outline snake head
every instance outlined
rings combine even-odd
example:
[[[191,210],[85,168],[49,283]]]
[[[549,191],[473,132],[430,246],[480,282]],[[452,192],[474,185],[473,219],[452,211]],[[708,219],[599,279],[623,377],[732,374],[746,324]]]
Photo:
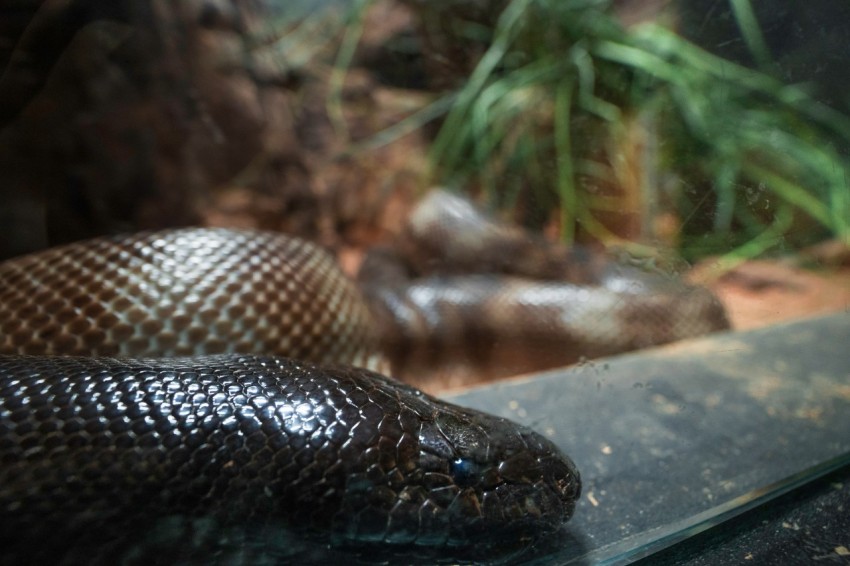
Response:
[[[335,540],[343,546],[369,545],[411,555],[436,557],[446,553],[453,560],[491,561],[525,551],[537,540],[560,529],[572,515],[581,490],[580,477],[574,463],[551,442],[530,429],[505,419],[449,404],[391,380],[373,374],[370,398],[387,411],[377,424],[371,446],[361,453],[358,471],[348,476],[346,493],[335,521]]]

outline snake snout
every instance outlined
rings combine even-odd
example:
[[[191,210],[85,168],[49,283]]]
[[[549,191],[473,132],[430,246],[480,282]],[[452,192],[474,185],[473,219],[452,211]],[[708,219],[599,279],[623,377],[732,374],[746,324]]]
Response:
[[[573,461],[568,457],[553,443],[541,435],[529,429],[523,427],[520,432],[525,442],[529,447],[529,452],[535,455],[536,462],[534,468],[539,470],[539,480],[556,494],[565,507],[564,521],[572,516],[575,504],[581,494],[581,480],[579,471]]]
[[[436,418],[439,442],[430,440],[429,447],[440,446],[443,457],[449,462],[447,473],[458,488],[473,490],[480,504],[482,518],[493,527],[498,528],[516,521],[532,520],[544,528],[559,526],[572,516],[581,488],[580,475],[574,463],[552,442],[530,429],[503,418],[484,414],[466,409],[445,411]],[[494,500],[499,502],[504,511],[493,514],[487,512]]]

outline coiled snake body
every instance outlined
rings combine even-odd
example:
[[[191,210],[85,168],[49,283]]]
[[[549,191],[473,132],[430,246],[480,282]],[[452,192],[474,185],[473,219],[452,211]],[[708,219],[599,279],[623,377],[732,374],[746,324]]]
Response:
[[[581,488],[575,465],[550,442],[530,430],[502,419],[450,405],[367,370],[333,367],[326,364],[379,365],[369,312],[328,256],[314,246],[285,236],[227,230],[177,230],[74,244],[0,264],[0,390],[0,540],[4,560],[66,562],[144,562],[157,557],[176,562],[245,559],[245,544],[228,554],[227,542],[283,537],[282,549],[314,543],[305,560],[322,560],[338,548],[368,558],[476,560],[509,556],[535,537],[555,530],[571,516]],[[180,532],[174,547],[162,542],[172,533]],[[259,352],[304,360],[256,356]]]

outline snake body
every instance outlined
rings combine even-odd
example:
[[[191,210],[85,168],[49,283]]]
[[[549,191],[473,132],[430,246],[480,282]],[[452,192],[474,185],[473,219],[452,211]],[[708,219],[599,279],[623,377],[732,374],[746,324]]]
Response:
[[[344,278],[326,253],[298,239],[247,231],[193,229],[96,239],[0,263],[0,510],[0,539],[6,560],[63,563],[114,562],[119,554],[128,563],[164,556],[163,533],[181,532],[170,562],[236,562],[224,543],[259,536],[264,543],[283,536],[286,548],[312,543],[307,560],[327,561],[328,552],[349,550],[365,559],[480,560],[514,555],[539,536],[554,531],[570,517],[581,489],[574,464],[544,437],[508,421],[450,405],[367,370],[332,368],[327,364],[380,365],[371,318],[355,287]],[[252,356],[256,351],[288,358]],[[209,541],[193,551],[191,541]]]
[[[100,238],[62,246],[0,263],[0,353],[14,354],[165,357],[227,353],[275,354],[318,363],[335,363],[371,367],[377,363],[376,335],[358,290],[345,278],[330,255],[309,242],[268,232],[221,229],[179,229]]]
[[[392,245],[372,250],[360,270],[359,279],[374,318],[378,319],[382,348],[395,375],[427,387],[429,373],[464,383],[569,365],[579,361],[667,343],[730,328],[724,307],[708,289],[683,284],[679,279],[660,272],[649,272],[611,260],[604,254],[577,246],[570,248],[534,237],[520,227],[493,220],[466,200],[445,191],[432,191],[417,205]]]

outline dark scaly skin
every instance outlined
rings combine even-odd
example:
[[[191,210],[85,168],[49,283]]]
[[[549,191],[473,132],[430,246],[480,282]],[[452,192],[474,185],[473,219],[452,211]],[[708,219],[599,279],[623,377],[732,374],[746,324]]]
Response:
[[[200,355],[221,352],[263,352],[329,363],[364,365],[379,363],[371,319],[354,288],[320,249],[297,239],[249,231],[188,229],[93,240],[0,263],[0,350],[13,355],[0,357],[0,546],[9,560],[78,563],[149,562],[151,558],[192,563],[324,562],[358,556],[365,561],[511,560],[537,538],[554,531],[570,517],[581,488],[578,475],[571,461],[541,436],[508,421],[447,405],[408,387],[363,370],[320,368],[279,358],[223,357],[136,361],[105,358],[55,358],[53,354],[144,356]]]
[[[331,548],[349,550],[353,556],[410,561],[507,559],[538,537],[552,534],[571,516],[581,488],[577,468],[553,444],[531,430],[502,419],[441,402],[414,389],[366,370],[321,367],[280,358],[225,355],[157,360],[122,360],[103,358],[0,356],[0,547],[9,563],[113,562],[120,556],[151,558],[170,553],[167,563],[179,560],[204,564],[230,551],[213,537],[213,547],[193,548],[193,534],[171,543],[145,539],[169,522],[203,519],[214,533],[263,533],[269,546],[280,536],[290,537],[280,552],[293,552],[292,541],[312,545],[312,559],[325,560]]]

